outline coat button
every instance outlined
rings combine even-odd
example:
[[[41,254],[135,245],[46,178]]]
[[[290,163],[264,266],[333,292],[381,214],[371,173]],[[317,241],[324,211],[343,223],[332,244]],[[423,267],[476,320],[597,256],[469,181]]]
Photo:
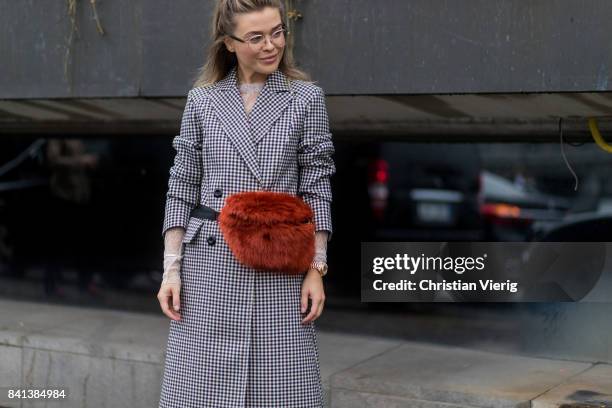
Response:
[[[215,244],[216,240],[214,236],[209,236],[207,239],[207,243],[211,246]]]
[[[214,192],[214,196],[217,197],[217,198],[222,196],[222,190],[218,189],[215,189]]]

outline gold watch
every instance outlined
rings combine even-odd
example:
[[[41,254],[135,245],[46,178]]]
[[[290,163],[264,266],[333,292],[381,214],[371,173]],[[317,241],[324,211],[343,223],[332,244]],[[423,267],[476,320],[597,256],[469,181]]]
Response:
[[[313,261],[311,264],[311,269],[315,269],[320,275],[322,277],[326,275],[328,270],[328,264],[322,261]]]

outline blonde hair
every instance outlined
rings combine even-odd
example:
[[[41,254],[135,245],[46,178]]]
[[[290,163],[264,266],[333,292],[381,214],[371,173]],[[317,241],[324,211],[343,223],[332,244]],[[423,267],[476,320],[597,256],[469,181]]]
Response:
[[[235,54],[228,51],[224,43],[224,35],[233,33],[235,26],[234,16],[238,14],[261,10],[266,7],[272,7],[278,9],[280,14],[282,23],[286,26],[287,19],[283,2],[279,0],[218,0],[213,15],[211,27],[211,44],[208,50],[207,57],[204,65],[200,68],[193,86],[198,87],[211,85],[224,78],[231,69],[237,65],[237,59]],[[278,69],[291,79],[297,79],[312,82],[309,75],[297,67],[293,58],[292,48],[288,40]]]

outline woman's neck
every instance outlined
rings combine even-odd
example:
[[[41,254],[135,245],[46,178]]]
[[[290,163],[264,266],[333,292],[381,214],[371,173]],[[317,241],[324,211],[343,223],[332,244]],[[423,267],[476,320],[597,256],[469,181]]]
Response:
[[[265,83],[266,81],[267,76],[263,77],[259,74],[255,72],[254,72],[249,75],[245,75],[243,71],[239,68],[238,71],[238,75],[237,82],[239,85],[246,84],[258,84]]]

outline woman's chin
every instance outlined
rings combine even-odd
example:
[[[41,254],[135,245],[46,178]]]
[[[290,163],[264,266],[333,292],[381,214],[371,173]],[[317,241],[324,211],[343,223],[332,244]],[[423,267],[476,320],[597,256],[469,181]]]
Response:
[[[260,61],[259,65],[264,72],[270,73],[276,70],[277,69],[279,64],[277,63],[271,64],[261,63]]]

